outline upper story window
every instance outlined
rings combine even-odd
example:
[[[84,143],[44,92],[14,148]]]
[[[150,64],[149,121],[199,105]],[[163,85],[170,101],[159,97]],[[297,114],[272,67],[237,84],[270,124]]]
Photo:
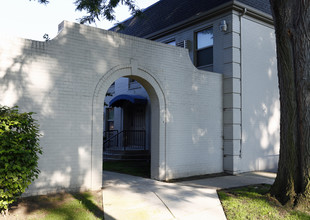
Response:
[[[166,44],[176,46],[176,41],[175,40],[171,40],[173,41],[166,42]]]
[[[211,27],[198,32],[196,32],[196,65],[197,67],[201,67],[211,65],[213,64],[213,28]]]
[[[129,78],[128,83],[128,88],[131,89],[136,89],[141,88],[141,86],[136,80]]]

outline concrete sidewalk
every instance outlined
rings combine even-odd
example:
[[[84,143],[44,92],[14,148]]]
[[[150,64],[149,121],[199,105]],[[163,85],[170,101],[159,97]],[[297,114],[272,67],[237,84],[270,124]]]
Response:
[[[152,219],[161,220],[176,219],[183,220],[188,219],[192,220],[203,219],[226,219],[225,215],[216,191],[218,189],[228,188],[263,183],[272,184],[275,177],[275,173],[258,172],[248,173],[232,176],[226,176],[187,181],[175,183],[165,183],[153,180],[122,174],[104,171],[103,176],[104,185],[103,190],[103,201],[105,216],[105,220],[115,219],[120,220],[147,220]]]

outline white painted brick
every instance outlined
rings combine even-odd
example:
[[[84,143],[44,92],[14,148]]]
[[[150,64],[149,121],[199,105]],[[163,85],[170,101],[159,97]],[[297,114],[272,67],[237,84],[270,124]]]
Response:
[[[104,90],[110,86],[113,81],[122,76],[136,74],[150,82],[155,78],[161,88],[166,100],[166,108],[168,112],[166,124],[160,123],[160,127],[166,126],[166,133],[162,128],[159,133],[166,136],[159,139],[160,145],[166,148],[167,155],[164,155],[162,149],[157,149],[158,155],[152,155],[157,161],[158,166],[152,166],[152,176],[157,179],[176,178],[196,174],[222,172],[222,102],[222,78],[220,74],[198,71],[192,64],[185,50],[146,40],[104,31],[98,29],[65,22],[63,31],[54,39],[48,42],[25,41],[18,39],[8,39],[1,41],[1,51],[5,51],[1,56],[1,77],[5,76],[5,80],[1,79],[0,88],[11,96],[7,104],[14,105],[18,104],[22,110],[35,111],[38,117],[41,130],[44,135],[41,139],[44,154],[39,161],[40,176],[30,188],[27,193],[48,192],[63,189],[93,189],[101,187],[102,158],[103,104],[103,98],[97,107],[92,108],[93,103],[99,103],[99,98],[104,96]],[[131,72],[131,63],[132,58],[140,69],[137,73]],[[111,77],[107,74],[121,65],[128,65],[129,68],[118,69]],[[167,164],[169,172],[163,174],[162,167],[163,162]],[[12,84],[12,95],[8,93],[6,86]],[[28,54],[20,60],[15,59],[24,53]],[[100,81],[106,74],[109,79]],[[147,74],[141,69],[149,71],[153,76]],[[12,65],[16,65],[16,71],[12,69]],[[13,74],[18,74],[21,78],[16,78]],[[92,111],[96,114],[92,120]],[[0,98],[3,102],[3,93]],[[93,164],[89,163],[92,157]],[[150,94],[151,100],[154,95]],[[198,157],[200,162],[196,163]]]
[[[258,157],[263,157],[265,153],[259,152],[253,159],[249,154],[253,148],[246,143],[245,157],[223,157],[223,153],[236,155],[240,147],[235,140],[229,143],[227,139],[241,139],[240,116],[241,101],[240,96],[240,54],[237,31],[239,27],[235,15],[232,23],[233,39],[229,39],[229,33],[225,35],[216,30],[217,36],[222,35],[215,46],[216,54],[226,57],[224,61],[215,61],[216,69],[223,74],[200,71],[193,66],[188,51],[163,44],[68,22],[64,22],[64,29],[56,38],[46,43],[20,39],[0,38],[0,104],[19,105],[22,111],[36,111],[43,136],[41,142],[44,154],[39,161],[40,175],[28,192],[38,193],[68,189],[97,189],[101,188],[102,160],[103,104],[105,93],[111,84],[120,77],[134,74],[143,84],[152,102],[152,119],[158,128],[152,131],[160,138],[152,139],[152,145],[157,147],[152,148],[152,177],[161,180],[188,176],[227,171],[234,172],[241,170],[240,163],[244,164],[244,170],[249,169],[250,163]],[[252,105],[247,106],[246,120],[254,119]],[[194,28],[202,28],[207,25],[218,24],[219,19],[206,24],[200,24]],[[193,35],[184,32],[181,38],[185,37],[193,41]],[[242,131],[249,136],[255,136],[250,128]],[[137,73],[130,71],[133,66],[137,66]],[[250,93],[244,97],[246,101],[250,100]],[[251,74],[249,66],[245,66],[247,73]],[[228,49],[223,49],[223,41]],[[235,45],[229,46],[230,41]],[[268,167],[264,164],[259,167]]]

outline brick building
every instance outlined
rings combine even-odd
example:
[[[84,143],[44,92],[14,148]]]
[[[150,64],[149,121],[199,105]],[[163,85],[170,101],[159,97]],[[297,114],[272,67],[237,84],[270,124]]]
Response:
[[[145,22],[144,35],[125,33],[117,33],[68,22],[60,23],[60,31],[57,37],[47,42],[41,42],[16,38],[8,38],[1,34],[0,49],[0,104],[12,106],[18,105],[22,111],[34,111],[39,122],[42,135],[41,142],[44,152],[39,161],[40,176],[29,188],[28,193],[33,194],[72,189],[99,189],[102,185],[102,158],[104,98],[111,84],[122,77],[139,82],[147,93],[150,106],[150,126],[151,178],[161,180],[221,172],[235,173],[276,168],[279,152],[279,103],[274,32],[271,16],[265,1],[236,0],[208,1],[208,5],[202,0],[188,1],[162,0],[146,10],[144,20],[129,19],[126,23],[129,31],[131,25]],[[153,17],[147,11],[160,6],[164,13]],[[175,2],[173,11],[167,2]],[[174,43],[182,48],[164,43]],[[146,31],[156,26],[156,30]]]

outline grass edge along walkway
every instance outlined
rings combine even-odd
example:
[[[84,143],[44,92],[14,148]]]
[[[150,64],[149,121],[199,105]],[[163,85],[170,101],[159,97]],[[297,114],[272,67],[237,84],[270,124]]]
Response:
[[[310,220],[310,207],[308,210],[300,211],[296,210],[283,206],[280,204],[268,194],[271,186],[266,184],[261,184],[259,185],[254,185],[242,187],[234,188],[230,189],[218,190],[218,194],[220,199],[226,216],[228,220],[251,219],[267,219],[273,220],[277,219],[296,220]]]

